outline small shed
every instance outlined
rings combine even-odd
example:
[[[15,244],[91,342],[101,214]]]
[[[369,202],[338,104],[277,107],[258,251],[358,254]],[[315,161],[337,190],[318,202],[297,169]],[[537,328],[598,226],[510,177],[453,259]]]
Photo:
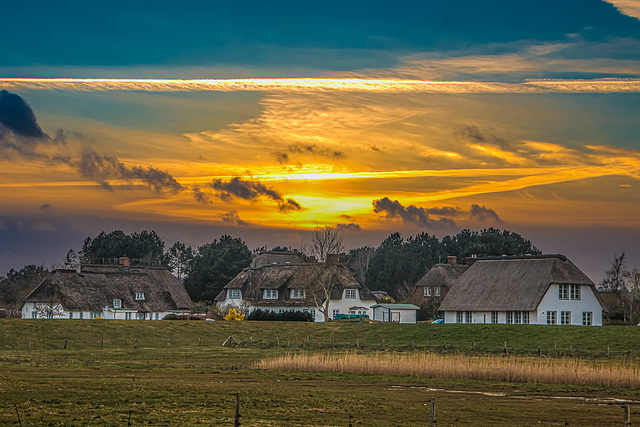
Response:
[[[373,314],[373,320],[384,322],[388,322],[408,324],[413,324],[417,323],[417,314],[418,306],[411,304],[398,304],[385,303],[372,306]]]

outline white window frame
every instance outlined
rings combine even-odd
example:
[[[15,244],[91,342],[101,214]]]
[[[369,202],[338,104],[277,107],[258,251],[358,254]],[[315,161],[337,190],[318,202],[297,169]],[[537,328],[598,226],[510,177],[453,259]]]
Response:
[[[424,296],[429,297],[431,296],[431,287],[427,286],[425,286],[424,289]]]
[[[290,298],[293,299],[304,299],[305,297],[305,290],[303,289],[291,289]]]
[[[135,296],[135,300],[138,301],[144,301],[145,299],[145,294],[142,292],[136,292]]]
[[[336,319],[337,314],[340,314],[340,310],[338,309],[333,309],[332,312],[332,319]]]
[[[570,285],[570,299],[573,300],[580,300],[581,298],[581,286],[578,284],[574,284]]]
[[[69,319],[73,319],[74,318],[73,315],[73,311],[70,311],[69,314]]]
[[[457,311],[456,314],[456,323],[463,323],[463,312],[461,311]]]
[[[557,323],[557,312],[555,311],[547,311],[547,325],[556,325]]]
[[[228,292],[228,299],[242,299],[242,296],[241,289],[229,289]]]
[[[440,292],[440,288],[442,287],[438,286],[434,286],[433,291],[433,295],[437,297],[438,295],[439,297],[441,293]]]
[[[471,311],[466,311],[465,314],[465,323],[473,323],[472,320],[473,320],[473,316]]]
[[[571,311],[561,311],[560,322],[561,325],[571,325]]]
[[[583,312],[582,315],[582,322],[583,326],[591,326],[593,317],[592,312]]]
[[[85,314],[81,311],[79,313],[79,319],[83,319],[84,317],[83,315]]]
[[[159,320],[159,313],[155,313],[155,320]]]
[[[522,314],[522,324],[529,324],[530,322],[530,315],[528,311],[523,311]]]
[[[513,315],[513,311],[507,311],[506,314],[506,324],[511,324],[515,323],[513,321],[514,316]]]
[[[496,311],[492,311],[491,314],[491,323],[493,324],[497,324],[498,322],[498,312]]]
[[[357,297],[357,289],[353,288],[348,288],[344,290],[344,298],[347,299],[356,299]]]
[[[278,299],[278,290],[276,289],[264,289],[263,292],[263,299]]]
[[[514,324],[521,324],[522,322],[522,312],[518,311],[515,311],[514,314]]]
[[[122,308],[122,300],[120,299],[114,299],[113,302],[113,308],[116,309]]]
[[[129,312],[126,312],[125,315],[125,320],[131,320],[131,314],[133,313]]]
[[[568,300],[569,298],[569,285],[567,284],[559,284],[558,287],[558,296],[559,300]]]

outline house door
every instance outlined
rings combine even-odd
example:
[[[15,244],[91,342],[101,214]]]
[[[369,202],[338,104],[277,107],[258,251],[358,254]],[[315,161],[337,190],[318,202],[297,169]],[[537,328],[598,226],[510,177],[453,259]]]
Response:
[[[391,320],[392,322],[396,322],[399,323],[400,321],[400,312],[391,312],[392,319]]]
[[[383,311],[383,317],[382,321],[385,322],[389,322],[389,312],[387,311]]]

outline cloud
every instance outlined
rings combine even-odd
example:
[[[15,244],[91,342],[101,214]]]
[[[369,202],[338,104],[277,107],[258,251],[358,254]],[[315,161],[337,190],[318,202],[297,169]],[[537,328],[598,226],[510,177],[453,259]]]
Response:
[[[640,20],[640,0],[603,0],[611,4],[623,14]]]
[[[405,93],[613,93],[640,92],[640,79],[551,79],[547,80],[532,79],[519,83],[445,80],[441,81],[410,79],[400,79],[396,78],[379,79],[371,78],[301,78],[255,79],[186,80],[168,79],[132,79],[14,78],[0,78],[0,84],[10,89],[37,90],[121,91],[171,92],[196,91],[234,92],[241,91],[278,92],[312,92],[327,91],[350,92]],[[497,70],[501,63],[497,58],[493,58],[493,67]],[[530,65],[530,72],[540,68]]]
[[[241,220],[238,214],[235,210],[228,212],[220,215],[221,220],[226,223],[232,223],[240,226],[247,227],[251,225],[251,224],[245,221]]]
[[[502,221],[494,210],[486,208],[485,206],[480,206],[476,204],[472,204],[470,212],[471,218],[472,218],[480,222],[493,221],[491,220],[501,223]]]
[[[36,151],[40,145],[65,144],[64,133],[59,129],[53,139],[43,131],[37,122],[36,117],[28,103],[19,95],[4,90],[0,92],[0,159],[22,158],[27,159],[47,159],[46,155]]]
[[[40,210],[43,212],[49,213],[53,212],[53,208],[51,204],[47,203],[40,205]]]
[[[356,232],[360,232],[361,230],[361,226],[355,223],[338,223],[336,225],[339,231]]]
[[[138,166],[128,166],[120,162],[116,156],[108,156],[102,155],[90,148],[86,147],[81,154],[81,159],[73,164],[83,177],[93,179],[106,189],[113,190],[107,180],[112,179],[139,180],[143,182],[151,189],[157,193],[177,193],[184,189],[182,185],[169,173],[149,166],[145,168]]]
[[[12,131],[17,135],[25,137],[40,138],[45,137],[45,134],[37,123],[35,115],[25,100],[18,95],[2,90],[0,93],[0,124]]]
[[[293,199],[284,197],[281,193],[274,189],[267,186],[256,180],[244,180],[237,176],[227,181],[220,179],[215,179],[207,185],[216,191],[215,196],[226,202],[230,202],[235,198],[251,201],[255,201],[263,197],[270,199],[278,204],[278,209],[282,212],[287,212],[303,209],[301,205]]]
[[[452,219],[444,216],[438,219],[432,219],[429,213],[426,209],[412,205],[405,207],[398,200],[393,201],[386,197],[373,201],[374,213],[384,213],[386,217],[390,219],[397,218],[401,218],[406,223],[413,223],[428,228],[456,227],[456,224]]]

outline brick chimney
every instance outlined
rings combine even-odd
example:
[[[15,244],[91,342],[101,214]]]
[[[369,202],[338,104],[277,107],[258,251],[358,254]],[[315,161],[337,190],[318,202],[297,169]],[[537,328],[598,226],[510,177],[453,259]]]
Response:
[[[457,264],[457,257],[455,256],[448,256],[447,259],[447,263],[451,265],[456,266]]]
[[[470,257],[466,257],[465,260],[466,265],[469,266],[473,265],[477,260],[478,259],[475,254]]]

